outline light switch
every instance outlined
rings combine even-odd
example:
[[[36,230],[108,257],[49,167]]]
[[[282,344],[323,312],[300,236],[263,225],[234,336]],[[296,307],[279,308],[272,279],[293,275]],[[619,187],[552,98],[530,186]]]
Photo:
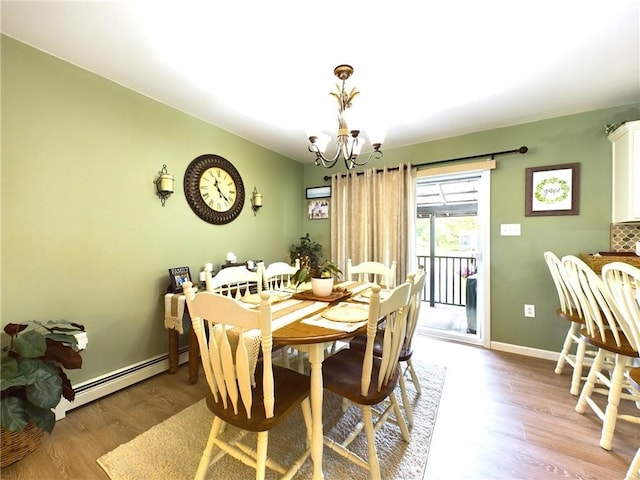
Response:
[[[501,224],[501,236],[520,236],[521,234],[521,225],[519,224]]]

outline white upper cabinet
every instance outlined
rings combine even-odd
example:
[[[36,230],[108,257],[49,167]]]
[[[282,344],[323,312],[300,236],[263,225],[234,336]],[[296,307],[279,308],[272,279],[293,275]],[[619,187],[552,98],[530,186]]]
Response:
[[[612,143],[613,160],[612,207],[612,223],[640,221],[640,121],[625,122],[607,137]]]

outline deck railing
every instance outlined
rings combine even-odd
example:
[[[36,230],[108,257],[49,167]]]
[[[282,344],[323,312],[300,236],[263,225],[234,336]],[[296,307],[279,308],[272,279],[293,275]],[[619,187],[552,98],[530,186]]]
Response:
[[[462,274],[476,271],[475,270],[476,261],[475,257],[445,256],[418,256],[418,265],[424,266],[426,277],[425,287],[422,294],[422,300],[430,303],[430,307],[438,304],[464,306],[466,303],[466,292],[465,290],[466,280]]]

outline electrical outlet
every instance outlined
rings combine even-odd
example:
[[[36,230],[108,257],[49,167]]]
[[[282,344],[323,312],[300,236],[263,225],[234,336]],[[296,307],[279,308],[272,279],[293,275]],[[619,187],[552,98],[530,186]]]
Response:
[[[525,304],[524,307],[524,316],[527,317],[535,317],[535,306],[533,305]]]

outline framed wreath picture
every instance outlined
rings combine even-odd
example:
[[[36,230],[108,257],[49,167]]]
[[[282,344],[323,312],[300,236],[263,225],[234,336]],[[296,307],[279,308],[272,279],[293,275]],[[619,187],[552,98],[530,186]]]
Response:
[[[580,163],[570,163],[541,167],[526,168],[525,189],[525,216],[579,215],[579,181]]]

